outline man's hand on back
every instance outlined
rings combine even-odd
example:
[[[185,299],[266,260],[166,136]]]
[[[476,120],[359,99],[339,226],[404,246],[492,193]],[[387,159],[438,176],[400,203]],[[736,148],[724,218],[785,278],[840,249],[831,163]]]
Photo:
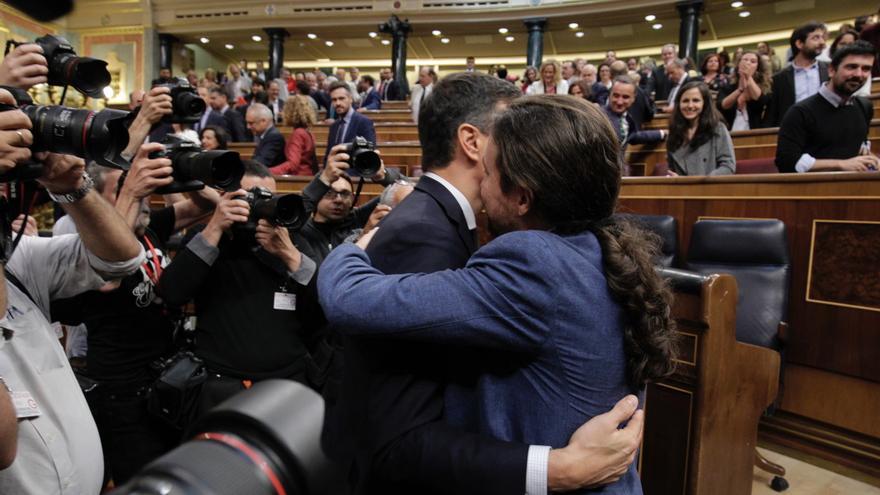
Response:
[[[611,411],[593,418],[576,430],[565,448],[551,450],[549,455],[548,472],[548,487],[550,491],[568,491],[581,488],[598,486],[614,482],[621,478],[633,462],[642,437],[644,421],[644,410],[637,410],[638,402],[636,397],[630,395],[619,401]],[[619,425],[628,421],[627,427],[619,429]]]

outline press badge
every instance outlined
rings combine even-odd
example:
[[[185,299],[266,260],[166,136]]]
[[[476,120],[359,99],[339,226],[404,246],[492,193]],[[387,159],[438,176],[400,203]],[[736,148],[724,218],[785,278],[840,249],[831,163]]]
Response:
[[[29,392],[25,391],[15,391],[10,393],[11,398],[16,412],[17,419],[27,419],[37,417],[41,415],[38,405]]]
[[[274,302],[273,309],[285,311],[296,311],[296,294],[289,293],[283,292],[275,292],[274,297]]]

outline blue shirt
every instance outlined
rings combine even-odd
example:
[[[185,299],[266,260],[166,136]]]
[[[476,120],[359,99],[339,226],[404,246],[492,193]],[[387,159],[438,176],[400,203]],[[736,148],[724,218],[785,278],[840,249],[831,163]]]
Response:
[[[812,65],[805,68],[794,66],[795,98],[796,103],[801,101],[817,93],[821,84],[818,61],[814,61]]]

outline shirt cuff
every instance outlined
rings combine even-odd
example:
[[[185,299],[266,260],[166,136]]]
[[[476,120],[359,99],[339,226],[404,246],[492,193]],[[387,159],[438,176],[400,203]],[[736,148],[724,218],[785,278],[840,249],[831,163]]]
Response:
[[[200,232],[187,244],[186,248],[190,249],[194,254],[209,266],[213,265],[219,255],[219,248],[210,244]]]
[[[530,445],[528,451],[526,481],[525,495],[547,495],[548,491],[548,484],[547,480],[548,472],[548,465],[550,446],[544,446]]]
[[[812,168],[817,159],[808,154],[804,153],[800,157],[795,166],[796,171],[799,173],[804,173],[809,172]]]
[[[137,256],[129,260],[113,262],[103,260],[82,245],[82,249],[86,251],[91,268],[103,279],[107,281],[122,278],[135,272],[145,259],[145,252],[142,245],[138,244],[140,249]]]
[[[306,286],[310,281],[316,272],[317,267],[316,263],[304,254],[300,253],[301,260],[299,269],[294,272],[288,271],[288,277],[301,285]]]

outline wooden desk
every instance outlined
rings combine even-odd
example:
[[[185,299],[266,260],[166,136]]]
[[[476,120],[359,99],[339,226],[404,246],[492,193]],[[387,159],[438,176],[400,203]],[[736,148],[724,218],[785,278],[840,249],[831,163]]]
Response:
[[[780,358],[778,352],[736,341],[736,313],[737,291],[736,280],[730,275],[702,275],[667,271],[674,274],[675,300],[672,313],[677,322],[678,350],[675,374],[670,378],[648,386],[645,405],[646,423],[639,469],[645,495],[683,494],[688,495],[747,495],[751,493],[754,459],[759,417],[777,395]]]
[[[621,212],[673,215],[679,222],[680,259],[685,259],[693,225],[699,218],[778,218],[787,225],[792,271],[789,306],[789,331],[781,408],[775,415],[762,421],[763,437],[880,477],[880,422],[875,421],[880,410],[880,249],[880,173],[832,173],[674,178],[656,177],[624,178],[620,199]]]

